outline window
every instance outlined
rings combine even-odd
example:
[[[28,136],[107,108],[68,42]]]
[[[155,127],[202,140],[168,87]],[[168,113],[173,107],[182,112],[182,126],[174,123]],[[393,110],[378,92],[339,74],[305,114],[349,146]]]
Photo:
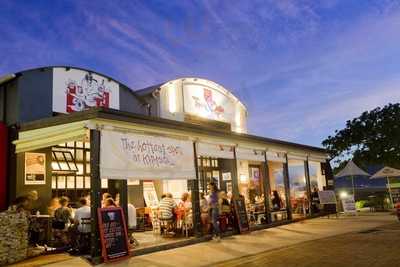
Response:
[[[284,172],[283,163],[279,162],[268,161],[269,173],[270,182],[271,196],[271,206],[270,204],[271,209],[276,211],[287,208],[286,207],[286,200],[284,180]],[[278,200],[272,200],[277,196]]]
[[[75,200],[84,195],[87,194],[88,189],[90,189],[90,174],[91,170],[90,165],[90,147],[88,142],[67,142],[69,143],[60,144],[52,148],[52,182],[53,196],[67,195],[68,196]],[[102,181],[102,188],[107,188],[107,183]]]
[[[322,172],[321,165],[321,164],[322,163],[318,162],[309,161],[309,168],[310,182],[310,186],[312,191],[316,188],[319,190],[323,190],[324,186],[326,186],[325,177]]]
[[[72,173],[78,171],[78,169],[73,156],[71,152],[69,151],[57,151],[53,150],[52,153],[52,167],[53,173],[57,173],[61,174]]]
[[[290,195],[290,201],[294,217],[299,216],[304,216],[308,213],[309,207],[309,201],[307,195],[307,186],[305,172],[305,168],[304,161],[300,160],[289,160],[288,163],[289,173]]]

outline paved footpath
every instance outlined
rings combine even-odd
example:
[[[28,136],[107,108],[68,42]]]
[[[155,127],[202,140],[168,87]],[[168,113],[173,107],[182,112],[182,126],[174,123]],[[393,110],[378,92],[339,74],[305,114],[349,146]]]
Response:
[[[295,247],[300,248],[308,244],[313,243],[326,248],[328,241],[322,240],[336,236],[344,236],[371,229],[392,225],[396,223],[396,217],[387,213],[370,213],[348,217],[342,216],[338,218],[333,217],[329,218],[316,218],[278,227],[252,232],[248,234],[234,236],[225,238],[219,243],[211,241],[175,249],[163,251],[131,258],[111,265],[121,267],[129,266],[140,267],[145,266],[149,267],[158,266],[162,267],[183,266],[187,267],[198,266],[241,266],[245,265],[254,266],[265,266],[262,255],[269,252],[273,253],[279,250],[288,249]],[[49,267],[67,266],[80,267],[89,265],[80,258],[74,258],[69,260],[47,265]],[[275,256],[283,265],[275,265],[278,266],[294,266],[285,261],[285,253],[282,252]],[[296,266],[320,266],[318,265],[299,265],[298,259]],[[313,252],[318,256],[318,245]],[[254,265],[248,264],[258,260],[258,264]],[[314,254],[309,252],[308,256],[312,258]],[[392,245],[398,247],[397,243]],[[273,263],[268,266],[275,266]],[[400,261],[399,264],[393,266],[400,266]],[[255,257],[259,256],[259,258],[250,258]]]
[[[400,266],[400,256],[398,244],[400,244],[400,223],[396,222],[394,224],[386,225],[369,230],[349,233],[317,240],[313,240],[283,248],[278,249],[215,264],[214,267],[235,267],[239,266],[254,267],[262,266],[281,267],[316,267],[320,266],[327,267],[337,267],[341,266],[352,267],[396,267]]]

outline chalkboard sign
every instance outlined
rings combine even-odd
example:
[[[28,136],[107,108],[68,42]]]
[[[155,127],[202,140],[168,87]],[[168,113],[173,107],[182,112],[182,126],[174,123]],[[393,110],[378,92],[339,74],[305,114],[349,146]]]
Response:
[[[105,262],[120,259],[129,256],[129,247],[127,230],[126,223],[123,211],[121,208],[112,207],[114,208],[98,208],[98,216],[100,233],[102,248],[102,255]]]
[[[245,202],[244,197],[237,197],[233,198],[234,207],[236,215],[235,217],[236,217],[238,224],[240,233],[246,232],[250,231],[249,223],[247,215]]]

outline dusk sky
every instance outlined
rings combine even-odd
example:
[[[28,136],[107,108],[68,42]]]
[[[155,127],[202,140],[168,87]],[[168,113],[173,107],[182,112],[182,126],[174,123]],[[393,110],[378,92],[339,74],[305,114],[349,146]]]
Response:
[[[0,5],[0,76],[30,68],[51,65],[69,65],[91,69],[110,76],[134,89],[138,89],[182,76],[197,76],[212,80],[224,86],[238,96],[248,108],[248,125],[250,133],[258,135],[319,146],[322,140],[339,128],[343,127],[346,121],[367,110],[400,100],[400,1],[364,0],[288,1],[284,0],[240,1],[33,1],[11,1],[1,0]]]

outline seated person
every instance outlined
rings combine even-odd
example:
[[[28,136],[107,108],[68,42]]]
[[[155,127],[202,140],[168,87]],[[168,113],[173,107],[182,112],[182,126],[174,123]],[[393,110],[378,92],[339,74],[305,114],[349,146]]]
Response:
[[[175,202],[171,193],[167,193],[161,200],[159,204],[159,217],[161,225],[161,233],[163,233],[165,228],[166,231],[173,232],[173,223],[175,220],[175,210],[177,206]],[[163,221],[168,223],[163,225]]]
[[[73,221],[71,209],[68,207],[69,201],[70,200],[66,197],[61,197],[59,201],[59,203],[61,207],[56,210],[55,213],[55,217],[53,223],[54,232],[55,236],[59,239],[64,247],[68,248],[70,244],[69,232],[68,234],[69,227]]]
[[[59,202],[59,198],[57,197],[55,197],[51,199],[50,204],[48,208],[48,214],[53,217],[54,217],[55,210],[57,210],[60,206]]]
[[[277,190],[273,190],[272,193],[272,207],[273,211],[278,211],[282,209],[283,207],[283,202]]]
[[[114,199],[113,199],[110,197],[105,199],[103,204],[104,206],[104,208],[108,208],[117,207],[116,203],[115,203]]]
[[[91,230],[91,225],[89,224],[82,224],[82,218],[89,219],[91,218],[91,210],[89,202],[86,198],[82,198],[79,200],[81,207],[76,210],[75,212],[74,223],[78,226],[77,228],[80,233],[89,233]]]
[[[219,194],[219,206],[220,214],[222,215],[226,215],[230,214],[231,210],[230,204],[227,196],[225,192],[223,191],[222,190]]]
[[[127,210],[128,208],[128,228],[131,229],[136,229],[137,225],[137,220],[136,209],[133,204],[128,203]]]
[[[112,198],[112,195],[109,193],[104,193],[102,196],[102,207],[104,208],[105,207],[105,203],[106,199],[111,198]]]
[[[167,193],[164,198],[162,198],[159,204],[159,211],[160,219],[163,220],[173,220],[174,216],[174,209],[178,208],[175,202],[171,193]]]
[[[203,234],[205,234],[209,233],[210,229],[210,216],[209,214],[210,210],[208,202],[203,192],[201,192],[200,195],[200,205],[201,219]]]
[[[179,204],[179,208],[185,211],[185,219],[186,223],[192,223],[192,204],[190,195],[188,192],[184,192],[182,196]]]

